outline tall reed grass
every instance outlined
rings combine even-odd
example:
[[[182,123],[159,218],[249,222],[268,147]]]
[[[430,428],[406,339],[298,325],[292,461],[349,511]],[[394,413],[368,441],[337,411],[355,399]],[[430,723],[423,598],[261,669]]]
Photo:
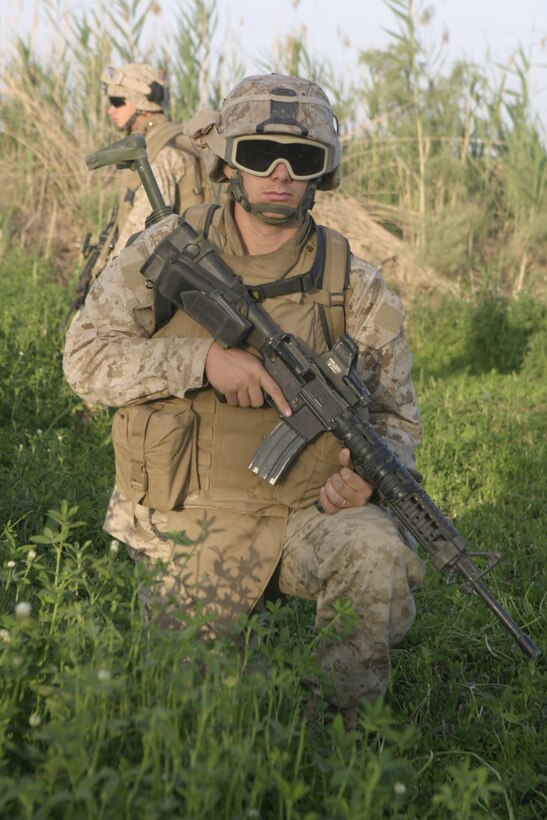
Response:
[[[171,116],[186,119],[203,105],[217,106],[228,89],[246,73],[275,70],[305,75],[319,81],[329,93],[339,117],[344,148],[342,191],[352,195],[380,222],[415,249],[421,261],[461,285],[464,291],[487,288],[506,293],[540,289],[547,266],[547,160],[545,134],[531,107],[529,81],[531,58],[517,43],[512,61],[492,78],[489,66],[460,61],[447,67],[443,49],[426,46],[429,18],[422,5],[410,0],[386,0],[395,24],[391,40],[385,49],[358,51],[360,69],[352,79],[338,76],[334,66],[307,48],[305,29],[273,44],[271,54],[247,66],[234,46],[215,51],[217,27],[224,8],[214,0],[187,0],[179,5],[174,31],[154,36],[159,8],[157,0],[104,0],[75,14],[53,0],[39,4],[49,24],[46,48],[37,46],[36,33],[19,35],[4,55],[0,69],[0,157],[2,221],[0,249],[12,246],[39,251],[73,274],[78,262],[78,239],[87,229],[100,227],[109,204],[108,173],[89,175],[82,159],[87,152],[117,137],[108,124],[99,82],[104,65],[142,59],[164,67],[171,83]]]

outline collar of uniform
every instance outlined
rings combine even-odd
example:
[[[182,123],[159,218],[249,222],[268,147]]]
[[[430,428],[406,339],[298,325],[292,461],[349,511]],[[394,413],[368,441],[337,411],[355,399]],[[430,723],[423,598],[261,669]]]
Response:
[[[167,120],[165,114],[158,112],[157,114],[155,113],[149,114],[140,127],[139,132],[145,135],[154,128],[164,124]]]
[[[315,246],[315,224],[308,214],[297,233],[275,251],[265,254],[251,256],[244,253],[236,226],[230,209],[225,207],[223,217],[224,229],[226,240],[223,250],[226,263],[246,282],[250,282],[254,284],[280,280],[288,276],[297,275],[309,269]],[[303,249],[311,251],[303,255]]]
[[[233,203],[223,208],[223,218],[226,241],[223,247],[224,252],[231,255],[238,255],[242,256],[246,255],[241,243],[238,231],[232,214]],[[315,224],[309,213],[305,217],[302,225],[295,236],[290,239],[276,251],[272,252],[273,254],[280,253],[288,246],[295,246],[299,255],[306,240],[314,242]],[[264,256],[271,256],[271,254],[265,254]],[[260,258],[260,256],[252,258]]]

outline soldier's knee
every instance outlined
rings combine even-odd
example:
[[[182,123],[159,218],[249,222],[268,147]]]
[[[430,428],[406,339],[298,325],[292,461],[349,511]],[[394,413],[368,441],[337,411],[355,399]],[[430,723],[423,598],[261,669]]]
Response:
[[[344,521],[340,520],[340,526],[332,531],[327,556],[322,568],[324,579],[333,572],[340,576],[344,576],[347,585],[360,590],[390,591],[390,595],[407,596],[409,587],[413,588],[419,585],[423,577],[423,566],[421,560],[406,544],[399,528],[393,520],[386,512],[375,505],[370,504],[365,507],[348,511]]]
[[[397,559],[406,546],[399,529],[388,513],[374,504],[369,504],[362,508],[356,508],[350,526],[345,529],[344,536],[346,551],[353,559],[365,558],[369,560],[375,557],[383,557],[386,563]]]

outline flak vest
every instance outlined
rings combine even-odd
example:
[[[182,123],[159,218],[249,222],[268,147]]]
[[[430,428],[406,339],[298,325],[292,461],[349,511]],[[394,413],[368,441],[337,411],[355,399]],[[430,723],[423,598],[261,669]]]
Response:
[[[184,123],[167,121],[165,117],[157,118],[152,118],[152,124],[142,132],[146,139],[147,155],[151,165],[161,150],[167,146],[183,152],[186,163],[185,175],[178,181],[175,199],[174,213],[180,213],[187,207],[217,198],[213,195],[213,187],[207,175],[203,173],[200,154],[193,145],[190,138],[184,134]],[[118,225],[120,230],[127,219],[132,207],[136,191],[141,185],[140,177],[134,170],[122,170],[120,185],[121,195],[119,204]]]
[[[300,454],[281,481],[273,487],[250,471],[249,464],[260,443],[279,421],[279,413],[268,405],[261,408],[233,407],[219,400],[210,386],[190,392],[187,396],[117,410],[113,424],[118,486],[134,503],[155,508],[156,526],[165,533],[182,532],[201,543],[198,549],[185,560],[184,581],[187,590],[195,590],[196,600],[204,600],[220,622],[233,623],[242,612],[251,610],[267,584],[279,560],[289,510],[313,506],[326,479],[338,470],[340,445],[331,433],[323,433]],[[275,321],[315,353],[324,352],[345,331],[345,301],[348,295],[350,253],[347,240],[333,230],[315,225],[311,219],[309,231],[298,248],[293,242],[275,253],[262,256],[244,256],[219,253],[225,262],[243,281]],[[185,212],[184,219],[221,249],[225,244],[222,207],[196,206]],[[206,337],[210,334],[180,309],[168,318],[165,305],[160,308],[158,336]],[[148,432],[151,439],[163,443],[173,436],[173,464],[152,464],[157,454],[141,445]],[[123,447],[132,454],[132,466],[120,454]],[[276,271],[285,271],[283,278],[272,281]],[[229,587],[230,595],[219,592]],[[177,461],[175,450],[183,457]],[[209,535],[203,538],[204,526]]]

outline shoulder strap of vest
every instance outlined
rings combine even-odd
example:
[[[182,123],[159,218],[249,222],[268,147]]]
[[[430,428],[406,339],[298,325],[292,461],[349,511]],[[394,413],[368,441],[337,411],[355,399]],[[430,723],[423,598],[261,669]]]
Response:
[[[195,158],[201,158],[202,154],[197,149],[188,135],[184,131],[183,124],[179,123],[180,127],[174,138],[173,144],[177,149],[182,150],[189,154]]]
[[[316,225],[316,253],[310,270],[306,273],[262,285],[248,286],[249,293],[258,302],[288,294],[315,292],[313,297],[319,304],[320,318],[327,343],[330,348],[345,331],[345,296],[349,284],[350,254],[349,243],[341,234],[324,226]]]
[[[202,234],[206,238],[208,238],[209,229],[214,219],[215,214],[221,206],[217,203],[203,203],[189,206],[184,212],[182,218],[190,224],[198,234]]]
[[[197,151],[192,146],[190,139],[183,132],[184,125],[180,122],[165,122],[157,128],[153,128],[146,136],[146,152],[150,163],[154,162],[160,151],[171,142],[178,147],[182,148],[192,154],[197,156]],[[132,203],[135,195],[135,191],[140,187],[141,183],[139,175],[133,172],[131,175],[131,182],[126,191],[124,201]]]
[[[326,340],[329,347],[345,332],[346,323],[345,306],[349,285],[351,251],[347,239],[336,231],[324,226],[317,225],[317,232],[325,235],[325,255],[321,285],[322,291],[330,294],[329,305],[320,304],[319,309]]]
[[[192,148],[190,139],[183,134],[183,124],[179,122],[166,122],[156,129],[152,129],[146,137],[148,159],[151,163],[158,154],[169,142],[174,141],[175,146],[194,153],[195,149]]]

